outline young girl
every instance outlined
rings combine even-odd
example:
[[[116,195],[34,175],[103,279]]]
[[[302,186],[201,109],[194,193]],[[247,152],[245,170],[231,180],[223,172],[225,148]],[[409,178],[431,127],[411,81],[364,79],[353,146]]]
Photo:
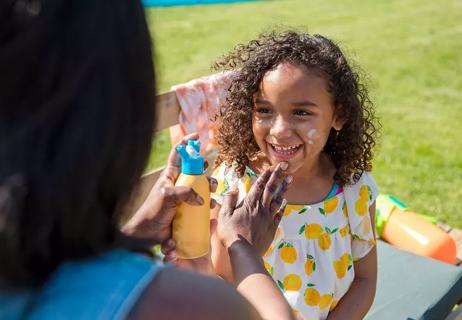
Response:
[[[213,198],[220,204],[225,193],[232,188],[238,188],[240,199],[244,198],[259,173],[269,166],[281,162],[288,162],[287,171],[293,179],[286,192],[287,206],[273,242],[263,257],[265,266],[279,286],[299,319],[324,319],[328,318],[360,319],[366,314],[374,298],[377,267],[374,228],[375,198],[378,192],[370,173],[372,154],[376,130],[372,106],[366,88],[360,83],[358,74],[350,66],[337,45],[323,36],[291,32],[265,34],[245,45],[240,45],[216,64],[218,68],[235,71],[235,77],[230,87],[226,105],[222,108],[218,137],[219,151],[214,176],[218,181],[218,188]],[[227,254],[212,236],[212,260],[217,273],[228,280],[232,276]]]

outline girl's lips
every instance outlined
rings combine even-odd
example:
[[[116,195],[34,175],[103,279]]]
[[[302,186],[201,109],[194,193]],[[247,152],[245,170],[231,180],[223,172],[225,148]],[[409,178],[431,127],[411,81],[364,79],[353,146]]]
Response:
[[[284,161],[285,160],[289,160],[295,157],[302,150],[302,146],[301,144],[294,147],[281,147],[273,145],[269,143],[267,143],[269,152],[271,156],[272,157],[278,160]]]

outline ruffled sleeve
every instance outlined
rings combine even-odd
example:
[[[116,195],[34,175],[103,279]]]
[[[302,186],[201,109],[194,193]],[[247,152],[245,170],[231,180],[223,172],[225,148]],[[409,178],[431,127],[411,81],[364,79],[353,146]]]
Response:
[[[378,189],[372,177],[368,172],[364,172],[358,182],[353,185],[345,186],[344,190],[345,194],[348,217],[352,239],[352,252],[353,260],[358,260],[364,257],[375,245],[375,237],[369,211],[370,206],[374,203],[378,195]]]
[[[233,166],[228,166],[223,163],[216,168],[212,174],[212,177],[216,179],[218,183],[217,190],[211,196],[218,204],[222,205],[224,196],[227,192],[231,190],[235,187],[239,190],[238,204],[243,200],[250,189],[251,185],[256,179],[256,175],[253,171],[248,168],[246,172],[242,178],[239,178],[236,173]]]

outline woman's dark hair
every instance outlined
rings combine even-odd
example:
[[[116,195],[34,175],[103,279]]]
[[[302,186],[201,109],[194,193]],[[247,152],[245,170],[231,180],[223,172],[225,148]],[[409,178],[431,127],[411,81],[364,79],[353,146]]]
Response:
[[[142,6],[137,0],[2,0],[0,4],[0,258],[0,287],[40,284],[63,260],[82,258],[113,248],[117,234],[117,216],[144,168],[149,154],[153,129],[155,88],[150,38]]]
[[[338,133],[333,128],[323,149],[331,158],[337,169],[335,180],[342,185],[358,180],[364,170],[371,170],[372,151],[378,126],[375,122],[372,102],[369,98],[367,89],[362,82],[358,72],[351,67],[337,45],[323,36],[294,31],[286,31],[279,33],[274,32],[261,34],[258,38],[247,43],[236,46],[235,50],[226,55],[216,62],[215,69],[236,71],[228,93],[226,104],[222,107],[220,112],[217,139],[220,151],[215,163],[217,165],[223,162],[228,164],[235,163],[238,176],[242,176],[251,160],[259,154],[260,150],[254,138],[252,130],[253,96],[259,89],[259,85],[266,73],[283,63],[302,65],[317,71],[325,77],[328,83],[328,89],[333,98],[335,113],[346,122]]]

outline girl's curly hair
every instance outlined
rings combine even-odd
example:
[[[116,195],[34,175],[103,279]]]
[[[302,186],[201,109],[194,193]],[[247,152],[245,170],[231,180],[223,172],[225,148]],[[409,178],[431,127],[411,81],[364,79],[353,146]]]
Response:
[[[254,138],[252,128],[253,96],[259,89],[259,85],[264,75],[282,63],[301,65],[320,71],[328,81],[328,90],[332,96],[336,115],[345,120],[344,127],[338,132],[332,128],[323,151],[329,154],[337,170],[334,179],[341,185],[357,182],[363,171],[370,171],[378,125],[374,114],[372,102],[369,98],[367,89],[361,81],[359,73],[351,68],[338,46],[330,40],[320,35],[311,35],[303,32],[289,31],[279,33],[274,32],[261,34],[257,39],[245,44],[238,44],[234,50],[217,61],[213,67],[217,70],[234,70],[235,74],[229,88],[226,102],[220,110],[217,139],[219,147],[219,153],[215,162],[216,166],[224,162],[228,164],[235,163],[238,177],[244,176],[246,165],[259,154],[260,150]]]

